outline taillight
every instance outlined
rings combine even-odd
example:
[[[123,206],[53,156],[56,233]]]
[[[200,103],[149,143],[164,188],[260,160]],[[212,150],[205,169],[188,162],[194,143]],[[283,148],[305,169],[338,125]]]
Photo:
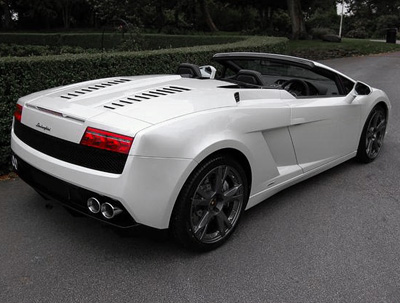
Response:
[[[80,144],[111,151],[120,153],[124,154],[128,154],[134,139],[134,138],[106,131],[88,127],[85,132],[81,140]]]
[[[14,111],[14,116],[17,121],[21,122],[22,115],[22,111],[23,107],[19,104],[16,104],[15,113]]]

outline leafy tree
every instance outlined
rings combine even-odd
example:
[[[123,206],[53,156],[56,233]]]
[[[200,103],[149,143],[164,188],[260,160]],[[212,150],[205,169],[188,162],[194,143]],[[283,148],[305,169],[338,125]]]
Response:
[[[255,32],[272,34],[277,33],[282,34],[286,34],[287,26],[290,25],[290,18],[286,12],[287,8],[286,1],[269,0],[225,0],[225,2],[234,7],[235,7],[242,16],[242,29],[249,31],[253,30]],[[251,16],[254,10],[256,13],[255,17]]]
[[[3,27],[6,29],[10,29],[12,26],[12,17],[11,12],[10,1],[8,0],[0,0],[0,28]]]
[[[73,8],[80,6],[85,1],[81,0],[56,0],[55,3],[56,11],[61,13],[64,26],[65,29],[69,29],[73,20],[72,12]]]
[[[310,15],[310,16],[306,21],[307,28],[314,38],[320,39],[323,36],[327,34],[338,34],[339,30],[340,20],[340,16],[337,14],[336,9],[325,10],[321,8],[317,8],[314,13]]]
[[[290,35],[294,38],[307,38],[307,25],[313,27],[320,27],[325,26],[329,23],[336,24],[335,18],[336,14],[335,0],[187,0],[0,0],[1,28],[8,28],[13,24],[11,17],[14,11],[18,14],[18,26],[22,29],[63,28],[67,29],[71,27],[84,26],[96,27],[107,24],[116,19],[123,19],[137,27],[142,27],[165,32],[177,33],[195,30],[205,30],[209,31],[226,30],[285,35]],[[370,16],[382,11],[387,13],[378,15],[398,15],[398,11],[394,3],[398,3],[400,0],[346,0],[355,12],[365,11],[362,15],[371,20]],[[380,19],[382,24],[389,20],[388,18]]]
[[[384,33],[387,28],[393,27],[398,28],[400,25],[400,0],[345,0],[345,3],[348,5],[350,16],[346,18],[347,27],[348,29],[347,36],[361,37],[380,36]]]
[[[106,22],[116,18],[126,18],[126,12],[127,12],[126,8],[129,4],[129,0],[86,0],[91,7],[96,17],[102,22]]]
[[[55,4],[53,0],[33,0],[29,1],[25,0],[16,0],[13,8],[18,12],[18,25],[24,28],[31,28],[33,29],[40,28],[61,27],[60,19],[57,18],[58,15],[56,9]]]
[[[80,23],[84,18],[84,13],[89,11],[85,0],[0,0],[0,7],[2,2],[8,3],[9,11],[16,14],[17,21],[15,23],[21,28],[37,29],[44,28],[54,28],[63,27],[67,29],[74,23]]]

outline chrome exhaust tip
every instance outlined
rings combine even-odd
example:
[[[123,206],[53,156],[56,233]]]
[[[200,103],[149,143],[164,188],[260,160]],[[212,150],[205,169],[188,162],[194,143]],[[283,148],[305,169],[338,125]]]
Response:
[[[116,207],[111,204],[107,202],[101,205],[101,212],[103,216],[107,219],[111,219],[122,212],[122,211],[120,208]]]
[[[90,212],[94,213],[95,214],[99,213],[101,208],[100,203],[96,198],[92,197],[87,200],[87,206]]]

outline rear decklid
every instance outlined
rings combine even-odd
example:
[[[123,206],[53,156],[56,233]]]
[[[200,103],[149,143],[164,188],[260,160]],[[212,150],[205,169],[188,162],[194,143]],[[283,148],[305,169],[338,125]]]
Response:
[[[232,90],[217,89],[217,87],[224,84],[225,82],[214,80],[206,80],[184,79],[177,75],[154,75],[152,76],[117,77],[79,83],[38,92],[21,98],[18,102],[24,106],[22,118],[22,123],[39,131],[73,142],[79,142],[87,126],[103,128],[113,132],[133,136],[142,129],[157,123],[191,113],[210,109],[235,105],[234,94]]]
[[[76,143],[80,141],[87,126],[105,128],[110,131],[127,134],[133,136],[142,129],[152,124],[131,117],[123,116],[102,106],[108,102],[132,91],[151,85],[171,79],[171,77],[156,77],[132,80],[133,77],[115,77],[84,82],[37,92],[27,96],[20,98],[19,103],[24,106],[22,120],[23,124],[41,132]],[[174,78],[181,78],[178,76],[171,76]]]

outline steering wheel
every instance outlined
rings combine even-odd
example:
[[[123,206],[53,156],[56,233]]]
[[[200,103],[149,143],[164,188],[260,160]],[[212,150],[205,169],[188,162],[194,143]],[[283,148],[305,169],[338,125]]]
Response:
[[[288,80],[281,85],[281,87],[289,92],[295,96],[306,96],[310,95],[310,89],[308,85],[305,81],[298,79],[292,79]]]

